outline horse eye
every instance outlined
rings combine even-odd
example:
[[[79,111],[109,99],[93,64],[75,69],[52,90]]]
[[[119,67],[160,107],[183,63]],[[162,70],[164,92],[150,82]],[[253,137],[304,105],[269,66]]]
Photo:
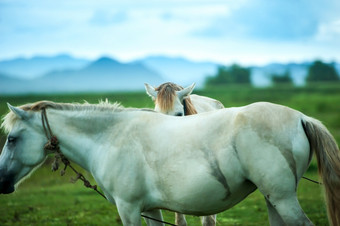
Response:
[[[175,117],[176,116],[183,116],[183,114],[181,113],[176,113]]]
[[[8,143],[12,143],[11,144],[15,142],[16,141],[16,137],[9,136],[8,139]]]

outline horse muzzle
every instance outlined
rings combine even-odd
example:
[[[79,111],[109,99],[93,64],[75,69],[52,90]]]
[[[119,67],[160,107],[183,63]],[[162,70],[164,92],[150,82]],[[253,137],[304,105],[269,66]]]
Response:
[[[1,173],[1,170],[0,173],[0,194],[9,194],[13,192],[14,192],[15,188],[14,187],[14,179],[13,181],[12,177],[8,177],[4,176],[5,175]]]

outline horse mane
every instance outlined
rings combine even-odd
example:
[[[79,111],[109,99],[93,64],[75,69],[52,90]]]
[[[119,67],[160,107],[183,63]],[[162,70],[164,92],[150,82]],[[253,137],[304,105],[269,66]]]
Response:
[[[116,103],[111,103],[106,99],[105,101],[101,100],[98,104],[91,104],[85,101],[83,104],[77,103],[58,103],[50,101],[40,101],[33,103],[20,106],[18,107],[26,111],[35,111],[33,112],[39,111],[43,109],[67,110],[70,111],[102,111],[109,110],[114,111],[125,108],[119,103],[115,102]]]
[[[157,95],[156,102],[160,107],[162,110],[171,109],[173,106],[174,99],[176,95],[176,91],[184,90],[183,89],[183,87],[171,82],[167,82],[162,84],[156,88],[155,89],[158,93]],[[190,97],[188,97],[183,100],[184,110],[185,115],[190,115],[197,114],[197,112],[194,106],[191,101]]]
[[[184,99],[184,103],[183,103],[185,107],[184,109],[185,111],[184,110],[185,115],[192,115],[197,114],[197,110],[196,109],[192,103],[191,99],[190,98],[189,96],[188,98],[186,98]]]
[[[154,111],[150,109],[124,108],[119,102],[111,103],[106,99],[105,101],[101,101],[97,104],[91,104],[85,101],[83,104],[77,103],[57,103],[50,101],[40,101],[33,103],[23,105],[18,107],[21,109],[27,111],[37,112],[43,109],[51,109],[58,110],[73,111],[92,112],[96,111],[102,112],[106,111],[115,112],[125,110],[131,110],[150,111]],[[11,111],[3,117],[2,120],[3,121],[0,127],[7,133],[11,130],[14,124],[18,119],[17,115]]]

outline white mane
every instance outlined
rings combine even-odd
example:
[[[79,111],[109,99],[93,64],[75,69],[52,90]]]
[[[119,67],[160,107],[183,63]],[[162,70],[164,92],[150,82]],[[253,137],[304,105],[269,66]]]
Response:
[[[121,104],[117,102],[111,103],[107,100],[100,100],[98,104],[91,104],[85,101],[84,103],[57,103],[50,101],[41,101],[20,106],[18,107],[26,111],[31,111],[36,112],[40,111],[45,108],[46,109],[50,109],[66,111],[81,111],[85,113],[92,112],[104,112],[108,111],[111,112],[115,112],[125,110],[138,110],[153,111],[150,109],[124,108]],[[1,127],[7,134],[11,130],[14,124],[19,118],[11,111],[1,119],[3,120]]]

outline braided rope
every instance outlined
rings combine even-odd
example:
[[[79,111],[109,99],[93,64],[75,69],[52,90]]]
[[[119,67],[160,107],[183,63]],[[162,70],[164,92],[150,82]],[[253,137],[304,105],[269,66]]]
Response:
[[[100,195],[104,198],[106,199],[105,195],[102,193],[97,189],[97,185],[91,185],[91,183],[85,178],[83,174],[79,172],[71,165],[69,160],[61,153],[59,145],[59,141],[55,135],[54,136],[50,127],[46,113],[46,109],[44,108],[43,108],[41,113],[42,119],[42,123],[45,134],[48,140],[44,147],[45,152],[46,151],[51,151],[55,153],[55,157],[53,162],[52,165],[52,171],[57,171],[59,168],[59,163],[60,159],[61,161],[64,165],[64,169],[60,171],[62,177],[65,173],[67,167],[71,168],[77,176],[75,178],[71,178],[71,182],[74,183],[78,180],[84,181],[83,182],[85,187],[90,188],[94,190]]]

